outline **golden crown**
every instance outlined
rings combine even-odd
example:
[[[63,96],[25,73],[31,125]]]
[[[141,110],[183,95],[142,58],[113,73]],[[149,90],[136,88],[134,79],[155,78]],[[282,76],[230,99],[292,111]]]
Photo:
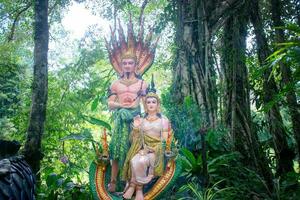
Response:
[[[133,58],[136,62],[136,72],[138,75],[142,75],[150,68],[153,63],[155,54],[155,50],[158,42],[158,37],[154,43],[151,42],[152,38],[153,30],[151,29],[146,37],[145,42],[143,39],[144,30],[143,25],[143,19],[140,23],[140,28],[137,39],[135,38],[134,34],[132,21],[130,16],[130,18],[127,30],[127,41],[126,41],[123,29],[119,21],[118,36],[118,40],[115,33],[117,31],[111,29],[111,39],[109,43],[105,38],[106,46],[108,52],[110,61],[112,65],[116,72],[122,75],[123,74],[122,69],[122,59],[127,58]]]
[[[146,91],[146,95],[144,101],[143,100],[145,112],[147,113],[148,111],[146,103],[148,97],[149,98],[155,98],[157,101],[158,106],[157,109],[157,113],[160,113],[160,99],[158,95],[156,94],[156,90],[157,91],[155,87],[154,78],[153,73],[152,76],[151,81]]]
[[[153,73],[152,76],[151,81],[147,89],[146,90],[146,94],[145,99],[149,98],[147,97],[152,97],[156,98],[159,103],[160,103],[160,99],[156,92],[157,91],[155,87],[154,78]]]

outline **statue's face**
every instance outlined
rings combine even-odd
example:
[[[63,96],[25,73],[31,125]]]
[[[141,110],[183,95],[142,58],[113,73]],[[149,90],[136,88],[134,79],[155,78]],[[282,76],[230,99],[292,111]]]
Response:
[[[125,58],[123,59],[122,60],[122,69],[124,73],[131,73],[135,72],[136,63],[134,59],[130,58]]]
[[[147,111],[150,112],[155,112],[153,111],[157,112],[158,108],[158,102],[156,98],[154,97],[149,97],[146,99],[146,103]]]

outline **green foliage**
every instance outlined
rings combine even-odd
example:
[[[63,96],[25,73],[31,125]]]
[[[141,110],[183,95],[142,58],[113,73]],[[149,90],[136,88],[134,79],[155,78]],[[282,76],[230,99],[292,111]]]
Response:
[[[191,195],[198,199],[204,198],[209,198],[224,199],[250,199],[254,197],[257,198],[270,199],[274,196],[268,189],[263,179],[254,171],[244,166],[243,166],[241,154],[237,152],[226,153],[221,151],[217,154],[216,151],[207,154],[207,165],[209,177],[209,186],[206,188],[201,184],[202,180],[201,180],[203,164],[201,154],[195,157],[192,152],[184,148],[181,152],[181,158],[183,165],[183,171],[182,176],[184,176],[184,180],[177,184],[181,187],[182,194],[176,194],[177,198],[191,198]]]
[[[181,151],[182,156],[180,158],[182,161],[183,170],[182,175],[183,176],[187,179],[187,183],[188,182],[192,181],[197,182],[195,181],[199,182],[200,181],[199,178],[200,177],[203,170],[202,169],[203,166],[201,154],[196,157],[194,156],[192,152],[185,148],[182,148]]]
[[[278,70],[279,66],[279,65],[282,61],[284,63],[291,68],[292,72],[292,75],[291,80],[294,82],[288,83],[290,84],[284,86],[280,92],[279,97],[284,97],[289,90],[294,89],[298,89],[299,87],[300,73],[300,26],[295,24],[287,24],[286,26],[282,27],[277,27],[278,29],[282,29],[288,32],[289,34],[289,39],[282,43],[280,43],[274,44],[277,46],[277,50],[272,54],[268,57],[269,67],[273,68],[272,69],[272,73],[276,75],[276,70]]]
[[[300,193],[300,188],[299,183],[300,177],[299,173],[291,172],[288,173],[279,179],[275,179],[274,182],[275,188],[275,192],[274,197],[275,195],[277,199],[287,200],[292,199],[296,199],[299,197]]]
[[[17,44],[0,44],[0,131],[0,137],[8,139],[14,139],[22,141],[28,124],[27,119],[29,115],[29,107],[27,108],[31,96],[30,92],[30,86],[31,76],[28,75],[28,71],[29,72],[27,63],[22,62],[23,60],[19,53],[24,53],[23,48],[18,46]]]
[[[96,125],[101,126],[109,130],[111,130],[111,126],[106,122],[100,119],[96,119],[98,118],[84,116],[84,119],[90,123]]]
[[[20,94],[20,85],[19,83],[22,76],[21,67],[15,64],[11,63],[7,63],[6,64],[7,60],[1,60],[0,67],[0,129],[1,131],[0,138],[4,138],[17,132],[17,130],[14,124],[10,118],[18,113],[18,110],[21,104],[19,96]]]
[[[17,132],[17,128],[16,130],[14,123],[11,122],[11,120],[5,117],[1,118],[0,119],[0,129],[1,131],[0,138],[3,139],[11,138],[11,134],[13,134]]]
[[[222,194],[225,190],[229,190],[232,188],[224,188],[220,189],[217,187],[222,181],[222,180],[217,182],[210,187],[206,188],[203,188],[198,184],[194,182],[189,183],[181,187],[179,191],[180,192],[190,191],[192,193],[191,197],[184,197],[178,199],[180,200],[189,199],[206,200],[210,200],[217,199],[216,196],[216,195],[220,193]]]
[[[209,129],[206,134],[205,137],[206,142],[210,153],[217,152],[228,152],[234,148],[233,145],[233,139],[231,138],[227,128],[226,129],[223,125],[219,125],[214,129]]]
[[[180,146],[188,148],[193,151],[198,151],[201,147],[201,139],[199,131],[201,124],[201,114],[199,109],[197,105],[193,101],[191,97],[186,97],[184,102],[182,105],[178,105],[174,106],[170,92],[166,92],[168,93],[162,94],[162,103],[164,106],[166,111],[165,113],[172,122],[172,127],[175,133],[175,137],[179,142]]]
[[[84,130],[84,132],[80,134],[70,134],[60,139],[60,141],[63,141],[61,142],[68,140],[78,140],[85,141],[89,142],[94,141],[93,138],[93,137],[90,131],[88,130]]]
[[[20,103],[19,95],[20,91],[20,85],[19,83],[22,77],[23,72],[22,71],[22,67],[12,63],[1,63],[0,70],[0,116],[1,118],[6,117],[10,117],[16,114],[17,112],[18,107]]]
[[[285,30],[289,32],[290,39],[282,43],[279,43],[275,45],[279,47],[279,49],[275,51],[272,55],[270,55],[268,59],[271,61],[271,66],[277,65],[280,61],[291,62],[289,63],[293,65],[291,66],[297,65],[294,67],[298,67],[300,63],[300,57],[299,59],[300,52],[299,47],[300,49],[300,39],[299,41],[300,33],[300,29],[299,25],[295,24],[288,24],[284,27],[277,27],[277,29],[281,29]]]
[[[90,192],[89,194],[89,189],[87,184],[82,184],[74,183],[71,178],[72,177],[65,176],[68,175],[63,173],[61,174],[57,174],[50,171],[55,170],[50,168],[47,168],[46,177],[46,184],[43,189],[43,190],[39,191],[37,198],[38,199],[45,199],[49,200],[58,199],[76,199],[81,200],[92,199]],[[48,174],[47,173],[47,172],[52,172]]]
[[[101,147],[99,140],[103,126],[111,131],[110,116],[106,103],[107,96],[106,91],[112,80],[116,79],[107,58],[104,46],[98,31],[91,27],[83,39],[72,44],[67,42],[67,34],[60,23],[62,15],[67,7],[71,4],[71,0],[49,0],[49,18],[52,43],[59,42],[58,49],[50,46],[49,63],[47,119],[42,147],[44,156],[40,173],[42,181],[37,194],[37,199],[91,199],[88,186],[88,175],[87,170],[90,163],[95,157],[94,150]],[[177,8],[173,1],[160,0],[149,1],[144,11],[146,27],[153,24],[155,33],[162,34],[154,65],[143,78],[150,81],[150,74],[154,72],[157,88],[162,94],[163,113],[170,119],[177,139],[183,148],[180,153],[180,158],[183,164],[183,172],[181,177],[164,199],[179,199],[185,197],[200,199],[294,199],[300,196],[299,183],[299,174],[293,172],[274,180],[275,192],[268,191],[265,182],[255,171],[244,166],[240,154],[233,151],[233,141],[226,128],[220,125],[215,129],[208,131],[205,137],[207,145],[207,158],[209,178],[209,185],[205,189],[201,184],[203,162],[200,154],[202,143],[199,131],[204,125],[198,106],[191,97],[186,97],[181,106],[172,102],[171,90],[167,88],[172,80],[172,62],[177,58],[169,52],[178,47],[172,40],[174,36],[173,24],[182,23],[177,17]],[[27,129],[31,95],[33,44],[33,9],[32,5],[17,18],[18,13],[32,1],[5,1],[0,2],[0,128],[1,132],[0,136],[9,139],[16,139],[24,143]],[[293,87],[299,94],[300,66],[300,59],[299,26],[291,24],[284,27],[288,39],[285,43],[277,44],[278,49],[269,58],[270,64],[260,68],[254,51],[249,53],[246,57],[251,87],[251,99],[256,108],[265,111],[275,103],[281,103],[287,92]],[[136,30],[142,1],[91,1],[75,0],[84,3],[96,13],[111,19],[118,16],[124,23],[131,12]],[[275,76],[278,86],[281,78],[278,68],[280,61],[291,67],[294,82],[282,88],[269,105],[262,106],[263,88],[263,74],[265,69],[272,69],[272,76]],[[272,139],[271,134],[267,131],[268,125],[264,120],[263,113],[253,109],[254,130],[269,159],[271,164],[275,163],[271,147]],[[290,129],[288,112],[281,108],[286,127]],[[18,20],[11,39],[8,43],[13,26],[14,20]],[[220,95],[225,96],[226,88],[220,85]],[[264,13],[268,18],[267,6],[263,6]],[[114,17],[114,8],[119,12]],[[223,111],[216,113],[221,117]],[[177,191],[180,186],[182,194]],[[67,56],[62,54],[70,51]],[[293,144],[292,138],[289,143]],[[217,36],[216,41],[221,37]]]
[[[251,54],[246,58],[246,62],[249,72],[249,83],[250,87],[253,92],[254,96],[252,100],[253,104],[255,105],[256,109],[260,109],[263,104],[263,81],[264,83],[263,74],[264,72],[267,68],[267,66],[261,66],[260,68],[260,65],[256,56]]]
[[[100,45],[93,45],[93,42],[102,44],[101,41],[96,41],[88,36],[79,42],[78,49],[79,53],[72,63],[62,63],[67,66],[59,70],[49,73],[49,91],[47,111],[47,116],[46,131],[44,135],[43,146],[45,155],[42,166],[55,166],[48,169],[44,167],[41,171],[42,180],[47,180],[50,174],[55,173],[62,183],[49,184],[42,182],[40,190],[41,199],[46,198],[50,199],[54,196],[60,199],[73,199],[75,194],[82,199],[89,199],[88,175],[87,169],[91,161],[95,159],[94,148],[97,143],[99,147],[100,137],[98,133],[104,127],[110,130],[111,128],[108,123],[109,115],[101,113],[107,107],[101,102],[105,101],[106,89],[111,77],[111,71],[106,68],[108,63],[103,61],[103,47]],[[95,103],[95,98],[98,105],[90,106]]]

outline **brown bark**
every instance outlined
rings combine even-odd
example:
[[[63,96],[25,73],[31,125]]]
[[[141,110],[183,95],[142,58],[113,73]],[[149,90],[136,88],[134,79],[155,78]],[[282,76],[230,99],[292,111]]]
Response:
[[[295,5],[296,13],[296,18],[298,26],[300,26],[300,2],[297,0],[295,1],[297,2],[293,2],[297,5]]]
[[[177,57],[174,66],[174,82],[174,88],[173,92],[175,101],[178,103],[182,103],[185,97],[190,96],[195,100],[204,114],[204,123],[211,127],[215,127],[217,122],[217,103],[216,76],[215,70],[213,66],[212,49],[212,43],[211,39],[214,32],[228,16],[233,5],[237,5],[239,1],[235,0],[219,1],[200,1],[194,0],[188,1],[176,0],[178,18],[176,41],[178,46]]]
[[[210,122],[209,110],[209,106],[207,101],[204,82],[207,77],[204,72],[204,74],[199,74],[199,68],[203,67],[202,61],[199,57],[203,57],[199,51],[198,41],[202,39],[199,38],[200,33],[202,36],[202,29],[198,29],[198,18],[199,20],[198,12],[199,12],[196,6],[197,2],[196,1],[192,1],[189,3],[181,1],[177,1],[178,13],[178,22],[176,40],[178,43],[177,60],[174,69],[174,95],[175,99],[178,103],[182,103],[185,97],[190,96],[195,100],[199,106],[204,112],[206,117],[206,121]]]
[[[295,86],[290,66],[282,62],[280,64],[280,69],[282,77],[282,83],[283,87],[287,87],[291,85],[293,86],[289,89],[288,90],[286,94],[286,100],[289,111],[291,118],[293,129],[295,139],[297,143],[298,148],[297,150],[299,155],[300,153],[300,116],[299,105],[298,105],[294,87]],[[271,9],[273,25],[275,27],[279,27],[284,26],[284,24],[281,18],[282,12],[282,5],[280,1],[278,0],[271,0]],[[284,30],[282,29],[275,28],[275,42],[280,43],[281,43],[285,41]]]
[[[266,111],[265,115],[269,125],[269,130],[273,137],[274,148],[276,156],[278,161],[277,170],[278,175],[291,171],[293,168],[293,156],[287,156],[291,153],[293,153],[291,149],[289,149],[286,136],[286,132],[284,128],[283,121],[281,116],[279,107],[278,102],[273,102],[278,92],[278,89],[274,77],[271,73],[272,69],[266,68],[263,75],[263,90],[264,92],[263,97],[263,101],[266,106],[271,105],[271,107]],[[268,46],[268,42],[263,29],[263,25],[259,9],[259,5],[258,0],[252,0],[251,3],[251,8],[250,18],[253,25],[256,38],[257,49],[258,57],[259,62],[262,68],[266,63],[266,59],[270,54],[270,50]]]
[[[222,58],[224,74],[225,74],[226,90],[227,102],[225,107],[227,108],[226,123],[228,126],[235,145],[235,149],[243,155],[243,160],[246,165],[256,169],[264,178],[269,188],[272,189],[272,175],[265,157],[259,145],[257,137],[252,128],[252,121],[250,111],[249,88],[248,73],[245,60],[247,27],[248,18],[246,12],[246,5],[241,8],[239,13],[229,18],[225,24],[224,29],[224,46]]]
[[[245,63],[245,51],[246,27],[246,23],[242,21],[240,16],[238,17],[233,17],[229,18],[224,27],[224,46],[223,59],[224,63],[223,66],[225,71],[227,99],[227,115],[226,121],[230,129],[235,145],[236,150],[242,153],[246,161],[251,159],[255,164],[257,160],[254,152],[253,154],[253,140],[251,130],[251,126],[249,94],[249,90],[247,74],[247,69]],[[256,158],[253,160],[250,158]]]
[[[27,132],[27,137],[24,149],[24,154],[26,160],[32,168],[35,175],[40,169],[40,162],[42,158],[41,142],[44,129],[45,120],[46,116],[46,111],[48,83],[48,62],[47,58],[49,38],[48,17],[48,0],[36,0],[34,7],[35,14],[34,35],[34,73],[32,87],[32,104],[29,122],[29,126]],[[37,177],[39,180],[39,175]]]

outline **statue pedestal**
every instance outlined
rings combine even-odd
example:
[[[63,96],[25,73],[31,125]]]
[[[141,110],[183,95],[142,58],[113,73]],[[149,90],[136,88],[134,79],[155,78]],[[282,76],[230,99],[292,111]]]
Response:
[[[96,162],[95,161],[91,163],[89,172],[90,184],[91,189],[94,199],[105,200],[122,200],[122,197],[117,196],[108,192],[106,187],[108,183],[105,181],[106,173],[108,173],[108,168],[110,167],[109,162],[102,161]],[[181,161],[178,159],[170,159],[167,163],[165,170],[162,176],[158,178],[154,185],[144,194],[144,200],[152,200],[156,198],[168,190],[174,183],[180,174],[181,170]]]

